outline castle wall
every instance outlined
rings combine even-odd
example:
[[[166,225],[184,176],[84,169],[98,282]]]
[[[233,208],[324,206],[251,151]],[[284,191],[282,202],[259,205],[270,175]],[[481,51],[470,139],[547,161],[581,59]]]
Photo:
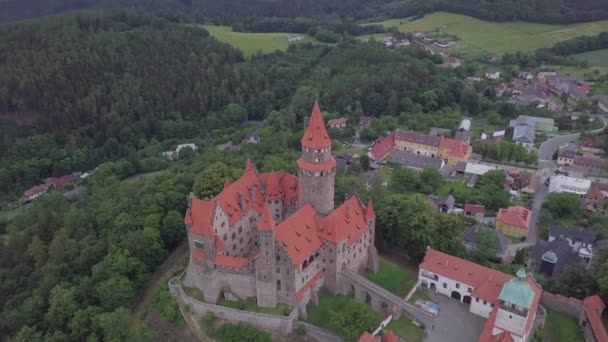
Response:
[[[294,305],[296,300],[295,299],[296,288],[295,281],[296,277],[295,266],[291,262],[288,255],[284,249],[277,245],[276,250],[276,266],[279,271],[276,275],[276,279],[281,281],[281,290],[277,292],[278,302]]]
[[[337,245],[327,241],[324,241],[324,247],[322,250],[323,255],[322,257],[322,261],[325,267],[325,284],[329,291],[333,293],[337,293],[338,288],[337,283],[337,277],[339,270],[338,266],[340,263],[338,256],[338,247]]]
[[[309,203],[321,214],[329,214],[334,208],[334,189],[335,169],[324,171],[311,172],[303,170],[299,170],[299,205],[302,207]]]
[[[228,256],[243,257],[248,257],[254,255],[257,251],[257,245],[258,241],[257,232],[257,227],[262,216],[253,209],[250,210],[232,225],[229,224],[228,217],[218,205],[216,208],[216,214],[214,218],[213,225],[214,230],[223,242],[226,248],[224,255]]]
[[[296,287],[295,292],[297,292],[304,286],[316,275],[322,270],[322,259],[320,251],[317,251],[315,255],[314,253],[306,262],[299,265],[295,266],[295,281]],[[303,266],[306,264],[306,267]]]
[[[216,269],[205,272],[205,268],[191,258],[187,268],[184,280],[184,285],[190,287],[195,287],[203,290],[205,301],[212,303],[217,303],[221,296],[223,290],[228,290],[236,297],[240,299],[250,299],[256,297],[256,282],[255,273],[235,273],[223,272]]]

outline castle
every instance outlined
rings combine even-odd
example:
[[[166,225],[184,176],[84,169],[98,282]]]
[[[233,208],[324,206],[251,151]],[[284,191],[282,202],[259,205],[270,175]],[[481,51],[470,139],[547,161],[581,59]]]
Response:
[[[202,290],[205,301],[212,303],[236,299],[255,300],[258,306],[271,307],[283,303],[296,307],[305,315],[309,301],[317,302],[319,289],[323,287],[334,293],[338,293],[340,273],[346,269],[358,272],[366,269],[377,270],[378,256],[375,247],[375,214],[371,202],[366,205],[355,196],[348,198],[339,208],[334,208],[334,182],[336,171],[336,162],[332,155],[331,146],[332,142],[327,132],[318,103],[316,102],[301,141],[302,154],[298,161],[298,177],[285,172],[258,173],[248,159],[243,177],[231,183],[227,180],[221,193],[208,201],[191,197],[185,217],[189,244],[190,258],[183,285]]]

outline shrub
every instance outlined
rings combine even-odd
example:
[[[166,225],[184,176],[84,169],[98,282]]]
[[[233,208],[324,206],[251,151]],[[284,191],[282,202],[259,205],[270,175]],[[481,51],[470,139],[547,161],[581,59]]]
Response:
[[[249,324],[243,323],[239,323],[237,324],[225,324],[220,327],[215,333],[215,338],[222,342],[271,342],[272,338],[270,334],[266,332],[259,330]]]
[[[154,304],[155,308],[159,311],[162,316],[168,320],[174,322],[178,322],[181,318],[181,314],[177,303],[174,298],[170,295],[167,284],[164,284],[158,291],[156,295],[154,300]]]
[[[209,336],[211,336],[215,335],[215,324],[217,320],[217,318],[213,313],[209,312],[202,318],[202,324],[205,331]]]
[[[301,325],[297,327],[295,331],[297,336],[305,336],[306,334],[306,330],[305,326]]]

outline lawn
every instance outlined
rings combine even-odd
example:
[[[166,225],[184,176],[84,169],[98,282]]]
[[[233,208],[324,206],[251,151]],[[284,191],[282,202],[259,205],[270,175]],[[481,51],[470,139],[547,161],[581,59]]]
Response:
[[[425,334],[424,330],[420,327],[414,324],[409,320],[403,317],[396,320],[391,321],[385,330],[392,330],[395,334],[409,342],[422,342]]]
[[[558,312],[549,310],[545,325],[541,332],[543,341],[560,342],[581,341],[585,341],[581,330],[578,325],[576,320]]]
[[[245,56],[251,56],[257,52],[266,53],[270,53],[279,50],[286,51],[290,43],[286,40],[289,33],[258,33],[234,32],[231,27],[223,26],[202,25],[209,33],[217,39],[241,50]],[[311,41],[311,37],[305,36],[302,41]]]
[[[258,307],[255,303],[248,301],[242,300],[232,301],[228,301],[224,300],[219,304],[222,306],[228,307],[251,312],[262,313],[283,316],[287,316],[291,313],[293,309],[291,306],[284,304],[278,304],[275,308]]]
[[[413,293],[409,300],[410,303],[415,304],[417,300],[430,301],[432,299],[429,294],[427,289],[421,287],[417,287],[419,288]]]
[[[376,273],[368,272],[366,276],[369,280],[377,284],[401,297],[404,297],[416,282],[416,275],[404,267],[383,258],[380,259],[379,271]]]
[[[458,48],[463,55],[471,57],[491,53],[501,54],[516,51],[529,51],[544,47],[550,47],[557,42],[583,35],[596,35],[605,30],[608,25],[608,20],[569,25],[551,25],[534,23],[514,22],[500,23],[486,21],[462,15],[443,12],[436,12],[419,19],[411,21],[409,18],[389,20],[377,23],[389,27],[398,27],[402,32],[440,30],[461,38]]]

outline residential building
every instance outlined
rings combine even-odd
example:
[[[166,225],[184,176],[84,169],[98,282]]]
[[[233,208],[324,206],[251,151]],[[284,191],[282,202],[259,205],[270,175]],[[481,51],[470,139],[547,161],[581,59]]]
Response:
[[[443,137],[450,136],[451,134],[451,130],[449,129],[442,128],[436,127],[432,127],[429,132],[430,135],[435,136]]]
[[[22,202],[24,203],[28,203],[41,196],[49,190],[49,186],[46,184],[40,184],[35,186],[34,186],[24,192],[22,196]]]
[[[402,151],[392,151],[389,156],[388,161],[399,165],[417,172],[420,172],[426,169],[434,169],[438,171],[443,167],[445,163],[442,159],[434,158],[425,156]]]
[[[454,139],[463,141],[464,142],[468,145],[470,144],[471,140],[471,132],[467,130],[464,130],[460,129],[456,131],[454,135]]]
[[[341,118],[332,119],[328,121],[328,127],[330,128],[341,129],[346,127],[347,126],[348,118],[344,117],[339,117]]]
[[[557,76],[557,73],[553,71],[542,71],[544,72],[539,72],[537,75],[537,79],[543,82],[545,82],[547,77],[552,77]]]
[[[224,189],[212,199],[204,200],[191,196],[184,220],[187,229],[190,257],[183,281],[184,286],[197,288],[203,292],[205,301],[211,303],[227,300],[256,298],[259,307],[274,307],[281,302],[298,308],[301,317],[306,317],[306,304],[318,296],[321,287],[335,294],[338,290],[337,281],[342,270],[362,271],[366,269],[377,269],[378,256],[374,246],[375,226],[375,214],[371,203],[365,205],[354,195],[335,208],[334,202],[334,182],[337,164],[331,153],[331,143],[319,106],[316,102],[302,140],[302,156],[297,160],[298,176],[283,172],[258,173],[251,162],[247,162],[243,176],[232,183],[226,182]]]
[[[553,176],[550,179],[548,192],[551,193],[563,193],[563,192],[576,194],[582,197],[587,194],[591,186],[591,181],[586,179],[570,177],[561,175]]]
[[[484,76],[486,79],[495,80],[499,79],[500,77],[500,72],[498,71],[489,71],[485,73]]]
[[[293,42],[297,42],[303,40],[304,36],[295,34],[288,34],[287,38],[288,42],[293,43]]]
[[[359,119],[359,127],[362,128],[368,128],[371,123],[372,119],[370,116],[362,115]]]
[[[535,133],[534,127],[529,125],[518,125],[514,127],[513,136],[513,141],[519,144],[523,145],[527,147],[531,147],[534,145]]]
[[[608,199],[608,184],[596,182],[592,182],[590,188],[585,197],[588,210],[592,208],[591,212],[592,211],[599,206]]]
[[[464,171],[464,175],[473,175],[482,176],[486,174],[487,172],[491,171],[496,170],[496,166],[482,164],[473,162],[467,162]]]
[[[517,237],[519,238],[527,236],[532,214],[530,210],[521,206],[516,206],[512,207],[499,209],[496,219],[496,228],[504,234],[508,236]]]
[[[530,72],[524,71],[520,71],[518,74],[518,78],[525,80],[533,80],[534,78],[534,77]]]
[[[465,204],[464,207],[464,214],[467,216],[471,216],[479,218],[481,218],[485,217],[485,206],[481,205],[471,204]]]
[[[435,209],[440,213],[448,214],[453,212],[455,204],[455,199],[452,195],[448,195],[444,197],[438,197],[434,195],[430,195],[426,197],[429,205]]]
[[[532,249],[530,258],[531,262],[531,270],[537,274],[541,274],[549,280],[558,281],[561,277],[566,266],[573,266],[585,263],[583,260],[577,253],[572,250],[567,241],[558,239],[550,242],[539,240]]]
[[[576,156],[576,151],[573,150],[568,148],[560,148],[558,153],[557,164],[560,165],[565,166],[569,166],[573,165],[574,161],[574,159]]]
[[[579,156],[575,156],[573,160],[573,166],[589,169],[597,170],[601,170],[605,169],[608,164],[606,160],[600,158],[594,157]]]
[[[469,160],[471,156],[472,152],[472,148],[467,142],[460,140],[441,137],[439,145],[438,153],[439,157],[445,160],[448,165],[452,166],[456,166],[460,162],[465,162]]]
[[[427,134],[419,133],[412,131],[407,131],[397,130],[397,132],[395,140],[396,144],[395,148],[401,151],[405,151],[416,154],[433,157],[434,158],[439,156],[439,147],[442,137],[434,136]]]
[[[259,144],[261,141],[261,136],[258,132],[254,132],[248,135],[247,136],[244,141],[245,143],[254,144]]]
[[[460,66],[464,63],[464,60],[461,59],[456,57],[451,56],[446,58],[445,58],[444,62],[440,65],[442,68],[456,68]],[[445,46],[442,46],[438,44],[438,46],[443,47]]]
[[[512,241],[500,232],[492,228],[479,225],[471,226],[464,232],[463,239],[463,243],[466,249],[471,252],[477,250],[485,234],[493,235],[493,245],[489,247],[495,253],[495,257],[503,262],[508,256],[508,249]]]
[[[608,95],[594,95],[589,98],[592,102],[593,103],[597,103],[598,106],[601,111],[605,113],[608,113]]]
[[[396,147],[396,140],[397,130],[394,130],[385,137],[379,138],[376,142],[374,146],[372,147],[368,153],[368,155],[373,162],[378,163],[383,162]]]
[[[557,128],[552,118],[548,118],[536,117],[520,115],[519,117],[510,121],[509,126],[510,127],[514,128],[521,125],[526,125],[534,127],[535,131],[546,133],[552,133],[557,132]]]
[[[549,229],[549,234],[548,241],[551,242],[557,240],[563,240],[567,241],[573,252],[577,252],[582,259],[583,257],[587,263],[593,258],[593,244],[595,240],[595,235],[587,230],[566,228],[556,225],[552,225]]]
[[[593,154],[600,154],[604,153],[603,147],[601,142],[592,137],[587,137],[581,141],[581,148],[583,152],[585,152]]]
[[[423,261],[419,266],[419,279],[421,286],[468,304],[470,312],[488,319],[477,341],[482,342],[510,341],[521,342],[529,341],[533,331],[537,308],[542,294],[542,290],[533,277],[521,269],[517,273],[517,277],[428,248]]]
[[[399,338],[397,336],[392,330],[388,330],[383,336],[377,335],[372,334],[368,332],[367,331],[362,334],[358,340],[358,342],[399,342]]]

